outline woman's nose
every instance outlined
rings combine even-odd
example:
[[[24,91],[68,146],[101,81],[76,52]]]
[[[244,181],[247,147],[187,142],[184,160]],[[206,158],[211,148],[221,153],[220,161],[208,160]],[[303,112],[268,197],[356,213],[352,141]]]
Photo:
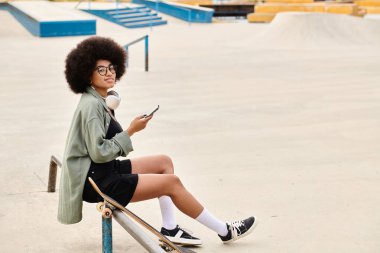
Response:
[[[109,70],[107,70],[106,75],[107,76],[112,76],[114,74]]]

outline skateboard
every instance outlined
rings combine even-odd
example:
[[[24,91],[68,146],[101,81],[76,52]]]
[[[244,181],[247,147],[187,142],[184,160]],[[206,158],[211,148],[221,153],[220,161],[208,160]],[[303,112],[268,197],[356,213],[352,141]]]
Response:
[[[130,217],[136,222],[141,225],[146,229],[157,237],[159,246],[166,252],[179,253],[197,253],[187,248],[185,248],[175,244],[148,223],[138,216],[110,197],[102,192],[93,180],[89,177],[89,181],[95,190],[104,200],[104,202],[98,202],[97,209],[102,212],[102,216],[105,218],[112,218],[112,207],[121,211],[125,214]],[[189,246],[191,245],[186,245]]]

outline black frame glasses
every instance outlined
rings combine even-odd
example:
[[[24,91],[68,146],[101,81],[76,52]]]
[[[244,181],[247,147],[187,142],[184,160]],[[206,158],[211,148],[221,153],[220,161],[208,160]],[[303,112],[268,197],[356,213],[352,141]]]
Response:
[[[115,74],[117,69],[117,65],[110,64],[108,67],[104,66],[97,66],[95,70],[99,73],[99,75],[103,76],[107,75],[107,73],[108,71],[113,74]]]

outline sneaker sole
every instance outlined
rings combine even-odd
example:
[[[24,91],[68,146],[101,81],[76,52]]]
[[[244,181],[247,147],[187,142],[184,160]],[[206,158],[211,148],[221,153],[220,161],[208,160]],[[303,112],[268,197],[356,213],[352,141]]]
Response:
[[[171,242],[177,245],[184,246],[198,246],[202,245],[202,241],[198,240],[199,241],[195,241],[190,239],[183,239],[170,237],[166,236]]]
[[[226,244],[231,243],[242,238],[243,238],[251,233],[256,227],[258,223],[256,219],[256,218],[255,216],[255,221],[252,226],[251,226],[247,232],[242,235],[237,237],[238,238],[232,238],[232,239],[228,241],[225,241],[222,243]]]

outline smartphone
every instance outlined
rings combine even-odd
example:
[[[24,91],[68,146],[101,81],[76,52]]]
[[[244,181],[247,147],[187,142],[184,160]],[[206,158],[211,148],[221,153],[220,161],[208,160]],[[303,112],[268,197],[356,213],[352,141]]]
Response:
[[[156,108],[149,114],[148,115],[144,114],[144,118],[150,117],[151,116],[159,109],[159,105],[158,104],[157,108]]]

